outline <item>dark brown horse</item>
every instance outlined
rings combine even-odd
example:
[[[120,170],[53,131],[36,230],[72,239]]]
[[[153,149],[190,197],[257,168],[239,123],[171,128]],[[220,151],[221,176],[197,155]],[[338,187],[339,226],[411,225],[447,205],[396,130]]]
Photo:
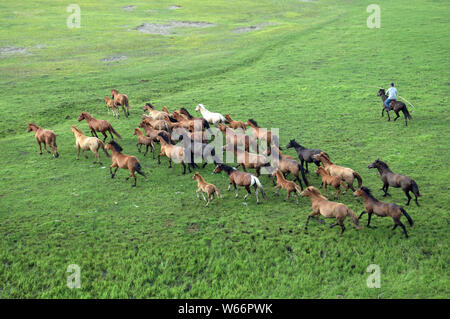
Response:
[[[412,197],[409,194],[410,190],[415,196],[415,201],[418,207],[418,197],[422,196],[419,191],[418,185],[414,180],[407,176],[402,175],[392,172],[386,163],[378,159],[371,163],[368,167],[369,169],[373,168],[377,168],[380,176],[384,184],[381,190],[383,190],[385,194],[383,196],[391,195],[388,192],[389,185],[390,186],[397,188],[401,187],[408,199],[406,206],[408,206]]]
[[[377,95],[381,97],[383,103],[382,114],[380,115],[384,116],[385,109],[388,116],[388,121],[390,121],[389,111],[393,109],[397,117],[393,120],[395,121],[400,117],[399,112],[402,111],[404,115],[405,119],[405,124],[407,127],[407,120],[412,118],[406,106],[403,102],[394,100],[390,102],[388,108],[386,109],[384,104],[387,97],[384,89],[380,89]]]
[[[315,159],[314,155],[320,154],[322,151],[319,149],[309,149],[301,145],[294,140],[296,139],[292,139],[286,146],[287,149],[291,148],[295,149],[299,158],[301,162],[301,166],[304,167],[304,163],[306,163],[306,168],[305,173],[308,173],[308,163],[314,163],[318,168],[320,165],[320,161]],[[328,155],[329,154],[325,153],[324,154],[328,156]]]
[[[377,228],[370,225],[371,217],[374,212],[377,216],[384,217],[389,216],[393,218],[394,222],[393,231],[397,226],[401,226],[407,239],[408,235],[404,224],[400,220],[402,214],[406,217],[411,227],[414,224],[412,219],[402,207],[396,204],[392,203],[387,203],[378,201],[371,193],[370,189],[363,187],[358,189],[354,192],[354,196],[360,196],[363,198],[365,205],[365,210],[360,214],[359,219],[366,213],[368,213],[368,221],[367,228]]]
[[[86,112],[82,112],[79,117],[78,120],[79,122],[83,120],[83,119],[87,121],[90,129],[91,131],[91,135],[97,137],[98,139],[98,134],[97,136],[96,132],[101,132],[104,136],[104,141],[106,140],[107,136],[105,132],[109,132],[111,136],[112,139],[114,139],[113,134],[114,133],[117,137],[121,139],[121,137],[115,130],[109,122],[105,120],[99,120],[94,118],[93,116]]]
[[[240,171],[233,167],[223,164],[218,164],[212,172],[216,174],[225,171],[228,175],[230,179],[230,183],[228,188],[228,192],[233,184],[237,199],[238,195],[238,191],[236,185],[244,186],[247,190],[247,194],[243,197],[245,201],[251,193],[250,188],[252,186],[254,187],[257,201],[259,204],[258,188],[260,190],[262,195],[264,199],[267,199],[262,185],[257,177],[249,173]]]

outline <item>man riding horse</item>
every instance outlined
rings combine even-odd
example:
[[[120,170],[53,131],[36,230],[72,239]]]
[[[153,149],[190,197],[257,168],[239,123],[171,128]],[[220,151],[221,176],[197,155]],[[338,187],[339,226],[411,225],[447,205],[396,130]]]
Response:
[[[394,83],[391,83],[389,88],[386,93],[387,93],[388,97],[384,102],[386,110],[390,111],[389,110],[389,105],[391,101],[396,101],[397,94],[397,90],[394,86]]]

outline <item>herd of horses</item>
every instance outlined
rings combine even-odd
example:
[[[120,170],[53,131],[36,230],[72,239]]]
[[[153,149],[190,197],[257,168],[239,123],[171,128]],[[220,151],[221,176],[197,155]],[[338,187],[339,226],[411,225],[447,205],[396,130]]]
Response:
[[[347,215],[357,229],[362,229],[358,222],[364,214],[368,214],[368,228],[373,214],[382,217],[390,216],[394,222],[393,230],[399,225],[407,238],[408,236],[405,226],[399,219],[404,215],[412,227],[413,221],[404,208],[393,203],[385,203],[375,198],[369,188],[363,186],[361,175],[352,169],[333,163],[328,154],[320,149],[310,149],[291,139],[285,148],[294,148],[299,160],[282,153],[283,148],[279,146],[278,136],[268,129],[261,128],[255,120],[239,121],[233,120],[229,114],[224,115],[207,110],[204,105],[198,104],[194,110],[201,113],[201,117],[194,117],[184,108],[171,112],[165,107],[158,111],[151,103],[146,103],[143,109],[144,113],[133,133],[137,138],[136,146],[139,153],[145,148],[144,157],[151,150],[154,159],[157,144],[161,145],[157,163],[161,164],[161,157],[167,157],[170,169],[173,162],[181,164],[183,168],[183,173],[199,168],[197,159],[203,162],[202,169],[208,164],[214,164],[213,174],[224,172],[229,176],[229,191],[233,186],[237,199],[239,195],[237,186],[243,187],[247,191],[244,202],[251,193],[251,188],[254,188],[257,203],[260,203],[259,194],[267,201],[266,193],[259,178],[264,171],[272,181],[277,196],[282,188],[287,192],[286,201],[294,194],[298,205],[300,196],[310,198],[312,205],[312,213],[307,216],[305,231],[311,218],[324,223],[318,216],[337,219],[330,227],[341,226],[340,237],[345,231],[344,221]],[[114,178],[119,168],[129,170],[129,175],[126,179],[133,178],[135,187],[137,180],[136,173],[146,177],[139,160],[136,156],[123,154],[121,146],[114,140],[114,136],[122,138],[108,121],[97,119],[87,112],[82,112],[78,118],[78,123],[86,119],[92,136],[87,136],[76,126],[70,127],[75,137],[78,161],[80,150],[87,159],[86,150],[95,154],[96,162],[102,165],[99,153],[100,148],[111,159],[110,176]],[[378,159],[367,167],[376,168],[383,182],[384,197],[389,196],[388,190],[390,186],[401,188],[407,197],[406,207],[410,204],[411,197],[410,192],[415,195],[415,204],[419,206],[418,199],[421,195],[416,182],[410,177],[392,172],[386,163]],[[364,199],[365,209],[359,217],[345,204],[329,200],[315,187],[310,185],[306,176],[309,172],[308,164],[315,164],[316,168],[315,173],[321,177],[321,185],[326,195],[328,184],[336,190],[334,198],[338,198],[342,187],[344,193],[351,189],[355,197]],[[28,132],[33,131],[42,156],[42,143],[47,152],[58,158],[55,132],[40,127],[33,123],[29,123]],[[131,114],[128,96],[113,89],[111,93],[112,97],[105,97],[105,103],[115,118],[119,118],[119,106],[123,111],[126,118]],[[197,170],[191,179],[197,180],[197,198],[201,194],[207,207],[215,197],[221,198],[219,187],[207,182]],[[225,145],[218,150],[211,141],[212,136],[216,137],[211,131],[212,127],[225,134]],[[238,166],[231,166],[224,163],[221,156],[224,150],[233,156]],[[400,110],[404,112],[406,121],[410,116],[406,108],[399,105],[391,105],[397,116]],[[380,90],[378,94],[385,101],[384,91]],[[293,182],[287,179],[290,173],[294,178]],[[103,140],[99,139],[97,133],[103,133]],[[353,186],[355,179],[358,183],[357,188]],[[109,133],[111,140],[105,143]],[[256,174],[251,173],[247,170],[254,170]],[[247,135],[247,128],[252,133]],[[51,152],[47,149],[47,145],[51,148]]]

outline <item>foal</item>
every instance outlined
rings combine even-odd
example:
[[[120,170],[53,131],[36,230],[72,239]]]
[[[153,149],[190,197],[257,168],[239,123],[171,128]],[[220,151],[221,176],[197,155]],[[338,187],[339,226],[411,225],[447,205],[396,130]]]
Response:
[[[136,135],[138,139],[138,143],[136,145],[140,154],[142,146],[144,145],[146,146],[146,150],[144,154],[144,157],[148,152],[148,148],[151,147],[151,151],[153,155],[152,158],[154,158],[154,151],[155,147],[153,142],[153,138],[146,136],[145,136],[139,128],[135,128],[133,132],[133,135]]]
[[[354,192],[353,182],[355,178],[358,180],[358,188],[362,187],[362,180],[360,175],[352,169],[336,165],[336,164],[332,163],[329,157],[324,152],[320,152],[318,155],[314,155],[314,158],[321,161],[324,166],[325,170],[332,176],[337,176],[347,183],[345,191],[347,191],[350,187]]]
[[[85,154],[85,150],[89,150],[94,153],[94,154],[97,159],[98,160],[93,162],[94,164],[98,162],[102,166],[99,155],[98,151],[100,148],[103,150],[107,157],[111,157],[106,150],[105,145],[101,140],[96,137],[91,137],[85,136],[83,132],[75,126],[72,126],[71,128],[76,140],[77,155],[76,160],[79,160],[80,149],[85,157],[85,159],[89,157]]]
[[[278,148],[272,145],[272,165],[280,170],[283,174],[285,176],[290,173],[294,175],[300,186],[303,191],[303,185],[299,176],[301,172],[301,175],[306,187],[309,185],[308,181],[306,178],[305,172],[302,166],[295,160],[291,156],[281,154]]]
[[[363,198],[365,205],[365,210],[360,214],[359,219],[366,213],[368,213],[368,219],[367,228],[376,228],[370,225],[371,219],[373,213],[381,217],[391,216],[394,221],[393,231],[397,226],[401,226],[404,232],[406,238],[408,238],[408,234],[404,225],[400,220],[402,214],[406,217],[411,227],[414,224],[412,219],[402,207],[393,203],[387,203],[378,201],[371,193],[370,189],[363,187],[356,190],[353,194],[356,196],[360,196]]]
[[[312,208],[313,212],[308,216],[305,226],[305,231],[307,230],[307,226],[309,221],[311,217],[316,216],[320,214],[326,218],[336,218],[337,222],[330,225],[329,227],[331,228],[337,225],[341,226],[341,232],[339,236],[342,236],[345,230],[344,221],[347,216],[351,219],[355,228],[359,230],[363,228],[359,225],[358,218],[355,213],[344,204],[330,201],[323,196],[318,189],[312,186],[308,186],[300,195],[303,197],[310,197],[312,204]],[[318,217],[318,221],[323,224],[326,223]]]
[[[276,186],[276,190],[275,195],[280,195],[278,193],[281,188],[285,189],[288,193],[286,199],[287,200],[290,198],[291,192],[294,192],[296,196],[296,201],[297,205],[299,202],[299,198],[298,194],[302,193],[300,188],[295,182],[286,180],[283,175],[281,171],[277,169],[274,173],[277,179]]]
[[[254,187],[257,201],[259,204],[258,188],[260,190],[262,195],[264,199],[267,199],[262,185],[257,177],[249,173],[240,171],[233,167],[223,164],[218,164],[215,168],[213,172],[215,174],[219,173],[223,170],[229,175],[230,183],[228,188],[228,192],[233,184],[237,199],[238,195],[238,191],[236,185],[242,186],[246,188],[247,193],[244,197],[244,202],[251,193],[250,188],[252,186]]]
[[[220,194],[219,190],[215,185],[205,182],[204,178],[197,172],[193,175],[192,180],[197,180],[198,184],[198,187],[196,192],[197,198],[201,199],[199,198],[199,192],[201,192],[203,199],[207,202],[205,206],[209,205],[210,201],[214,199],[214,193],[216,194],[218,198],[220,198]],[[206,199],[204,193],[206,193],[208,199]]]
[[[113,116],[114,117],[115,117],[119,118],[119,114],[118,109],[114,102],[115,101],[109,98],[110,97],[105,97],[105,102],[107,106],[108,115],[111,108]]]
[[[389,185],[396,188],[401,187],[408,199],[406,206],[408,206],[412,197],[409,194],[410,190],[415,196],[415,201],[418,207],[418,197],[421,197],[417,183],[409,177],[392,172],[386,163],[378,159],[371,163],[368,167],[369,169],[373,168],[377,168],[380,176],[384,184],[381,190],[383,190],[385,194],[383,195],[385,196],[389,195],[388,192]]]
[[[244,132],[247,128],[247,127],[243,121],[234,121],[229,114],[226,114],[225,117],[229,124],[232,129],[242,129]]]
[[[130,113],[129,114],[129,109],[130,109],[128,96],[124,94],[119,94],[118,90],[112,89],[111,91],[112,97],[116,106],[120,104],[122,108],[126,117],[128,117]]]
[[[121,139],[121,137],[115,130],[109,122],[105,120],[100,120],[96,119],[86,112],[82,112],[79,117],[78,120],[79,122],[83,120],[84,119],[88,122],[89,128],[90,126],[92,136],[94,136],[98,138],[96,131],[101,133],[105,136],[104,137],[103,141],[105,141],[107,137],[106,133],[104,132],[108,131],[110,134],[112,139],[114,139],[113,134],[114,133],[117,137]]]
[[[341,184],[344,188],[346,186],[345,185],[341,178],[337,176],[332,176],[328,174],[328,173],[323,167],[319,166],[315,172],[316,174],[320,174],[321,176],[322,181],[322,185],[326,193],[327,193],[327,185],[330,185],[336,189],[335,199],[336,198],[337,198],[341,190],[340,189]]]
[[[112,164],[110,168],[111,179],[116,175],[118,168],[128,169],[131,175],[126,178],[127,181],[130,177],[134,177],[134,183],[131,187],[136,187],[136,177],[135,172],[145,177],[147,176],[141,171],[141,166],[139,161],[136,156],[131,156],[122,154],[122,147],[114,141],[110,141],[106,146],[106,150],[107,149],[111,150],[112,154]],[[114,174],[111,170],[115,167]]]
[[[49,130],[43,129],[35,124],[33,123],[29,123],[28,128],[28,132],[34,131],[36,140],[40,148],[40,155],[42,155],[42,148],[41,143],[45,144],[44,145],[44,149],[49,153],[52,153],[47,149],[46,145],[48,144],[51,147],[53,155],[56,159],[59,155],[57,150],[56,139],[56,135],[53,131]]]

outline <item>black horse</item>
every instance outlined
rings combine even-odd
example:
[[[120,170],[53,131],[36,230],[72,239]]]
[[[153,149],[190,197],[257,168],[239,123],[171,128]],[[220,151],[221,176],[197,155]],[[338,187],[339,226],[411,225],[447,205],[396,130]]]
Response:
[[[405,119],[405,126],[407,126],[407,120],[412,118],[406,106],[403,102],[394,100],[390,102],[388,108],[386,109],[384,104],[387,97],[384,89],[380,89],[378,92],[377,96],[381,97],[383,103],[383,107],[381,117],[382,115],[383,118],[385,109],[388,116],[388,121],[390,121],[389,111],[394,110],[397,116],[394,120],[395,121],[400,117],[399,112],[402,111],[404,115]]]
[[[388,192],[389,185],[390,186],[397,188],[401,187],[408,199],[406,206],[408,206],[412,197],[409,194],[410,190],[415,196],[415,201],[418,207],[419,206],[418,197],[421,197],[417,183],[409,177],[392,172],[386,163],[378,159],[371,163],[368,167],[369,169],[373,168],[377,168],[381,179],[384,184],[381,190],[385,191],[383,196],[391,195]]]
[[[318,168],[320,165],[320,161],[314,159],[314,155],[319,154],[322,152],[320,149],[309,149],[299,144],[294,140],[296,139],[292,139],[287,145],[286,147],[287,149],[291,148],[295,148],[296,151],[301,162],[301,167],[304,168],[304,162],[306,162],[306,168],[305,172],[307,173],[309,172],[308,167],[308,163],[314,163]],[[327,155],[329,154],[324,153]]]

